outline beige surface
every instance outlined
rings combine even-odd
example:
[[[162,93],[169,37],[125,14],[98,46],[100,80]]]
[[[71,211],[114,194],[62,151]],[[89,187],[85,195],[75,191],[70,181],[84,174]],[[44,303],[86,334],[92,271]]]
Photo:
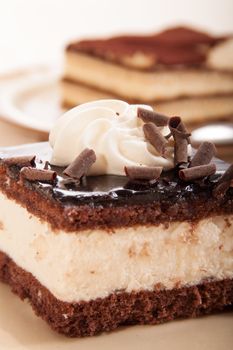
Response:
[[[228,313],[201,318],[193,320],[185,320],[173,322],[158,326],[139,326],[124,328],[107,335],[105,334],[97,337],[82,339],[68,339],[55,333],[40,319],[36,317],[28,304],[21,301],[11,293],[10,288],[0,283],[0,350],[32,350],[36,349],[51,350],[74,350],[72,349],[87,350],[91,349],[100,350],[116,350],[120,349],[129,350],[151,350],[156,348],[156,350],[164,350],[168,349],[179,350],[187,349],[192,350],[227,350],[231,348],[233,340],[233,313]],[[14,126],[0,120],[0,146],[29,142],[38,141],[46,139],[46,135],[40,134],[21,128]]]
[[[0,350],[32,350],[36,349],[51,350],[118,350],[150,350],[154,349],[159,350],[165,350],[169,349],[176,350],[230,350],[233,340],[233,314],[229,313],[201,318],[194,320],[187,320],[177,321],[157,326],[138,326],[123,328],[110,334],[106,334],[96,337],[81,339],[72,339],[66,338],[51,331],[47,325],[33,314],[29,305],[25,302],[20,301],[17,297],[11,294],[9,287],[0,284]]]
[[[19,127],[9,123],[2,120],[0,120],[0,146],[11,146],[19,144],[34,142],[44,141],[47,140],[47,135],[43,133],[39,133],[31,130]]]

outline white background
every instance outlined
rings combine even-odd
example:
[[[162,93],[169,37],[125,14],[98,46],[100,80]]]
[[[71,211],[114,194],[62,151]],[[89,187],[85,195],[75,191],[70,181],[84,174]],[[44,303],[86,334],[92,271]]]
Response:
[[[83,37],[105,35],[116,33],[139,32],[151,32],[175,24],[188,24],[217,33],[233,32],[233,0],[176,0],[172,1],[164,0],[81,0],[0,0],[0,73],[19,65],[58,60],[61,55],[63,47],[69,40]]]

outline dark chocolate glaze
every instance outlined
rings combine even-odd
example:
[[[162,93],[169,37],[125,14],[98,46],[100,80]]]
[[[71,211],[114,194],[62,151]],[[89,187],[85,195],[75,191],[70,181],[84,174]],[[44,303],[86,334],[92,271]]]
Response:
[[[128,205],[146,204],[155,202],[175,204],[175,203],[188,200],[189,201],[200,199],[208,198],[212,197],[212,190],[217,180],[229,165],[222,161],[215,159],[217,167],[217,171],[215,175],[207,179],[201,181],[187,182],[182,181],[178,178],[176,170],[162,173],[161,178],[153,183],[145,182],[130,182],[126,176],[105,175],[101,176],[89,176],[82,179],[80,183],[76,182],[62,173],[65,168],[49,165],[49,169],[57,171],[57,180],[55,184],[45,183],[37,181],[34,182],[25,180],[25,184],[31,189],[38,191],[44,196],[58,201],[65,206],[78,206],[87,204],[89,206],[95,207],[130,206]],[[48,143],[41,143],[13,148],[6,148],[0,155],[2,159],[13,156],[37,154],[36,165],[37,168],[44,168],[45,162],[51,158],[51,150]],[[18,179],[20,168],[16,166],[11,166],[9,175]],[[230,199],[233,195],[233,189],[229,188],[227,195]]]

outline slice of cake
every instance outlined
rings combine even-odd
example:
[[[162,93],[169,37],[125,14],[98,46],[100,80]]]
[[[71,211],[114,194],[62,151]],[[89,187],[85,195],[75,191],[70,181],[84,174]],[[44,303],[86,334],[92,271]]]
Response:
[[[195,154],[190,145],[190,135],[179,116],[170,118],[154,112],[149,106],[133,106],[118,100],[105,100],[82,105],[73,109],[60,118],[50,134],[50,143],[42,143],[6,149],[0,156],[0,279],[10,285],[13,291],[23,299],[28,299],[36,313],[49,323],[54,330],[69,336],[87,336],[113,330],[122,325],[143,324],[157,324],[178,318],[199,316],[231,308],[233,301],[233,191],[232,187],[233,167],[215,159],[215,146],[210,142],[203,143]]]
[[[155,107],[158,112],[170,115],[180,115],[185,121],[191,123],[219,119],[233,120],[233,36],[218,37],[184,27],[176,27],[154,35],[142,36],[122,36],[106,39],[88,40],[71,43],[66,49],[65,56],[64,78],[61,85],[63,103],[68,107],[72,107],[78,104],[98,99],[119,97],[131,103],[147,103]]]

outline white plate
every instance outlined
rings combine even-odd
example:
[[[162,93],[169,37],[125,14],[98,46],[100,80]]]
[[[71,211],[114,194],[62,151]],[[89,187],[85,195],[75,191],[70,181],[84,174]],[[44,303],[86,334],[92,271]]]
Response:
[[[54,68],[49,67],[45,68],[33,68],[20,74],[13,74],[4,78],[0,78],[0,117],[22,126],[32,129],[44,132],[49,132],[55,121],[63,112],[63,111],[60,105],[59,84],[58,84],[60,77],[59,68]]]
[[[233,339],[233,313],[228,313],[195,319],[176,321],[156,326],[136,326],[120,329],[111,333],[89,338],[77,339],[70,339],[57,334],[50,329],[45,322],[35,316],[27,302],[20,301],[19,298],[12,294],[9,287],[0,283],[0,350],[7,350],[89,350],[153,350],[165,350],[169,349],[176,350],[228,350],[232,349]]]

